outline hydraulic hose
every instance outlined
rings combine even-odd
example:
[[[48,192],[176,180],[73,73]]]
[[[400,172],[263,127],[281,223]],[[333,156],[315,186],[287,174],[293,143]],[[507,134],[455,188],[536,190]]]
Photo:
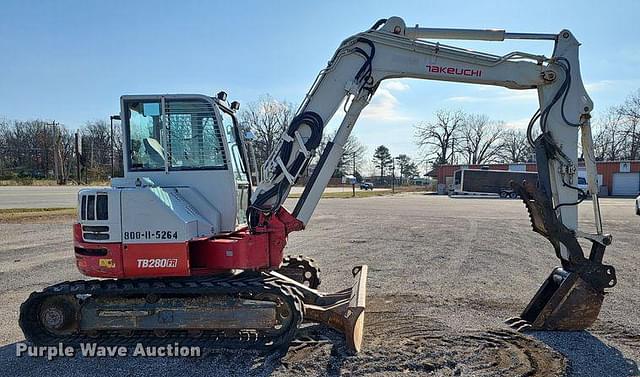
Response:
[[[319,114],[311,111],[307,111],[296,116],[292,121],[287,129],[286,133],[291,139],[282,143],[278,156],[285,164],[290,160],[293,149],[293,145],[296,131],[304,124],[310,128],[311,133],[308,139],[304,142],[304,146],[308,151],[316,149],[320,145],[324,123]],[[266,212],[275,210],[279,205],[289,186],[288,182],[281,167],[277,166],[273,174],[276,178],[281,176],[283,177],[270,189],[260,194],[247,210],[247,215],[249,223],[252,227],[257,225],[258,217],[258,213],[263,211]],[[293,161],[286,166],[289,173],[295,176],[300,170],[307,159],[304,153],[299,151]],[[264,207],[267,202],[274,197],[278,197],[271,208]]]

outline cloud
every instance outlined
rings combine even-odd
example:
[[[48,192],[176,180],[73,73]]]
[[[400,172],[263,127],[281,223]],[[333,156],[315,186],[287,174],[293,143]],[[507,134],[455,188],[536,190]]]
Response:
[[[606,91],[612,89],[618,89],[622,86],[628,84],[633,87],[639,80],[604,80],[600,80],[586,83],[584,85],[587,92],[597,92]]]
[[[599,80],[601,81],[597,81],[584,84],[585,88],[588,92],[595,92],[605,90],[615,85],[615,81],[613,80]]]
[[[409,89],[409,85],[399,80],[394,80],[390,81],[386,81],[381,84],[381,88],[384,88],[391,91],[405,91]]]
[[[537,90],[532,89],[526,90],[515,90],[499,87],[482,86],[474,89],[472,95],[455,96],[449,97],[444,100],[459,103],[481,103],[502,101],[517,102],[530,102],[537,103],[538,97]],[[621,80],[600,80],[586,83],[584,85],[588,93],[602,92],[617,87],[622,83]]]
[[[526,130],[527,127],[530,120],[530,118],[520,118],[522,119],[517,119],[513,120],[505,121],[503,127],[505,129],[522,130]]]
[[[399,109],[399,102],[393,92],[402,92],[410,89],[410,85],[398,80],[394,80],[392,81],[386,81],[382,83],[374,95],[370,104],[366,107],[362,113],[362,118],[384,121],[403,121],[410,120],[411,117],[401,113]]]
[[[532,101],[537,102],[538,95],[536,90],[515,90],[503,88],[490,88],[488,91],[486,87],[476,91],[481,92],[476,95],[456,96],[449,97],[445,99],[446,101],[462,103],[473,103],[496,102],[503,102],[507,101],[512,102],[530,102]]]

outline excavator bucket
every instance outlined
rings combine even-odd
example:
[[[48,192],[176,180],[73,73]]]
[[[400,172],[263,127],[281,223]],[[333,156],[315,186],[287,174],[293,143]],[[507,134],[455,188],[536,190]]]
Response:
[[[566,228],[557,216],[549,198],[532,184],[525,181],[522,184],[511,182],[511,186],[523,200],[529,213],[533,230],[548,239],[554,247],[559,257],[561,245],[565,247],[569,256],[568,260],[563,260],[563,267],[556,267],[542,285],[519,317],[510,318],[505,321],[509,326],[519,331],[534,330],[582,330],[591,326],[597,318],[604,298],[605,288],[610,288],[616,285],[615,270],[613,266],[601,264],[605,247],[612,241],[610,236],[603,236],[600,243],[594,236],[592,240],[592,248],[588,259],[584,257],[582,249],[576,238],[576,233]]]
[[[344,334],[347,347],[351,352],[356,353],[360,351],[362,347],[364,327],[364,316],[366,301],[366,283],[368,271],[368,267],[364,265],[353,268],[354,283],[352,287],[335,293],[325,293],[317,291],[272,271],[271,274],[276,275],[281,279],[286,279],[292,287],[298,290],[303,296],[305,320],[324,324]]]
[[[548,277],[519,317],[510,318],[505,322],[511,327],[518,331],[535,330],[582,330],[591,326],[598,317],[604,296],[603,292],[596,289],[576,272],[568,272],[558,267]]]

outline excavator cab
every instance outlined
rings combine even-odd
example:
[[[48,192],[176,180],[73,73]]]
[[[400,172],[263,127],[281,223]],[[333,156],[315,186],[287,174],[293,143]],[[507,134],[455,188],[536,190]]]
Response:
[[[225,92],[220,92],[217,97],[185,94],[173,95],[127,95],[121,97],[124,178],[112,178],[111,188],[96,188],[84,189],[79,192],[78,223],[75,228],[77,266],[85,275],[104,277],[175,276],[190,276],[210,254],[207,249],[200,254],[193,242],[239,231],[246,226],[246,212],[251,189],[243,140],[235,114],[239,104],[227,105]],[[144,268],[137,263],[142,260],[159,260],[160,266],[152,268]],[[217,270],[244,267],[233,262],[215,265]],[[93,255],[96,249],[108,250],[100,255]]]
[[[243,146],[234,111],[226,102],[226,94],[222,92],[215,98],[198,95],[163,95],[123,96],[121,100],[121,116],[123,120],[125,180],[115,180],[115,184],[122,184],[128,181],[145,178],[160,186],[187,186],[206,198],[211,208],[202,212],[206,218],[219,217],[220,226],[209,233],[214,234],[225,231],[234,231],[237,226],[245,223],[244,213],[249,195],[249,183]]]

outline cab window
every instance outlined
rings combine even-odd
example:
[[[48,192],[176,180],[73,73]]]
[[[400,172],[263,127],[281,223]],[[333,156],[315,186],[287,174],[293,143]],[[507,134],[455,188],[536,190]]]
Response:
[[[130,170],[164,170],[164,150],[161,144],[161,119],[160,102],[137,102],[129,105],[127,113],[128,113],[127,122],[129,126],[129,146]]]
[[[230,159],[236,181],[246,181],[246,172],[243,159],[238,145],[238,141],[236,140],[235,129],[232,116],[222,111],[221,111],[224,129],[227,142],[230,152]]]
[[[225,157],[221,131],[212,105],[205,100],[197,99],[175,100],[166,100],[164,113],[161,108],[161,99],[151,101],[137,102],[130,102],[126,104],[127,117],[125,122],[128,126],[129,166],[131,171],[142,170],[164,170],[165,166],[172,170],[225,169],[227,162]]]

